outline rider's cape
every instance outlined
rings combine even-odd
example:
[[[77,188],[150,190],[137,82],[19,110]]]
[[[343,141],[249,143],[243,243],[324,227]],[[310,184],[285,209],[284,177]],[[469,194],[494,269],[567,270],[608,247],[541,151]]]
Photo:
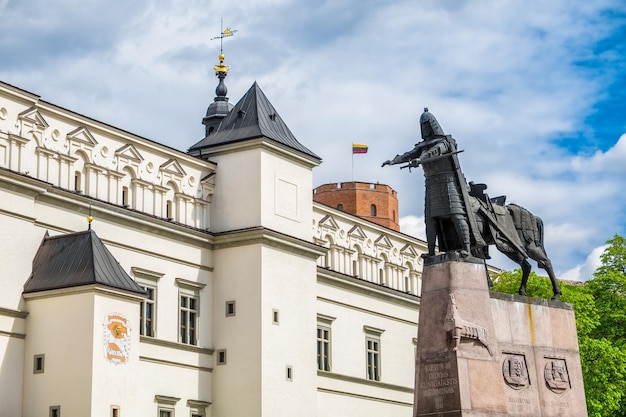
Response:
[[[472,244],[472,246],[484,247],[487,246],[478,227],[468,190],[469,188],[464,175],[461,169],[457,153],[450,154],[450,155],[456,178],[458,182],[464,204],[466,211]]]

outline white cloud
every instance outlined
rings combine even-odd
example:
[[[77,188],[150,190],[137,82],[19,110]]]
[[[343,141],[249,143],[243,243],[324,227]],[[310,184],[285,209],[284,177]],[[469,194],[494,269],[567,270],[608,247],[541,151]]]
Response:
[[[596,270],[601,264],[600,257],[608,246],[604,245],[593,249],[587,257],[584,262],[566,271],[558,277],[558,279],[576,281],[585,281],[593,279],[593,275]]]
[[[607,175],[616,174],[622,174],[626,173],[626,134],[624,134],[618,139],[617,143],[605,152],[598,150],[591,156],[578,156],[572,159],[572,166],[574,170],[583,173],[592,173],[594,174],[603,173]]]
[[[425,226],[424,217],[420,217],[412,215],[401,217],[399,223],[401,232],[409,235],[419,239],[426,240]]]

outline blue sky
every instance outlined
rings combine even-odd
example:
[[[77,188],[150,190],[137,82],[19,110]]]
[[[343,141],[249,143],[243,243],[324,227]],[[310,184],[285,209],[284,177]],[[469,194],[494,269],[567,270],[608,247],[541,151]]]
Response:
[[[0,0],[0,18],[2,22],[0,80],[40,95],[42,99],[184,151],[203,137],[202,116],[213,99],[217,83],[212,71],[219,49],[220,17],[238,33],[224,42],[225,62],[232,67],[226,82],[231,102],[235,103],[256,80],[298,139],[325,160],[314,172],[314,184],[355,180],[386,183],[398,191],[403,232],[423,237],[424,184],[420,169],[409,173],[393,167],[381,168],[379,163],[411,148],[419,139],[418,118],[427,105],[448,134],[452,134],[465,152],[459,156],[467,179],[488,184],[490,196],[506,194],[509,202],[519,203],[542,217],[546,226],[546,246],[560,278],[589,280],[605,241],[617,233],[626,234],[626,111],[626,6],[612,0],[595,0],[591,2],[464,1],[398,0],[391,2],[355,0],[315,1],[276,0],[123,2],[82,0]],[[367,143],[370,153],[352,158],[351,142]],[[498,255],[492,263],[508,269],[515,267]]]

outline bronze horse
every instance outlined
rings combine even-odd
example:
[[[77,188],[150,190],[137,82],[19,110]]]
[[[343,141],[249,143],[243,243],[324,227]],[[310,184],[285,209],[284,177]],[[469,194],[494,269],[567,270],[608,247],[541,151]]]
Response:
[[[490,199],[484,192],[486,186],[482,184],[477,185],[470,182],[470,196],[471,214],[475,216],[478,229],[486,245],[495,245],[500,252],[519,265],[522,271],[522,277],[518,293],[525,296],[527,283],[532,267],[527,258],[535,260],[540,268],[546,271],[551,281],[553,293],[552,300],[557,300],[561,293],[552,265],[544,246],[544,228],[542,219],[523,207],[513,204],[504,205],[505,196]],[[487,246],[474,248],[471,253],[483,258],[488,258]]]

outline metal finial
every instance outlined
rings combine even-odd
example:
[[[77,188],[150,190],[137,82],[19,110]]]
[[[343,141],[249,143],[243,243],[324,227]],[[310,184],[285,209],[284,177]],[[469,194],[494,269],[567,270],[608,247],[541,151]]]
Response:
[[[424,107],[424,112],[428,112],[429,111],[428,107]]]
[[[220,74],[226,75],[229,70],[229,66],[225,65],[224,62],[225,57],[223,53],[223,39],[226,37],[232,37],[237,30],[234,30],[228,27],[224,29],[223,26],[223,19],[221,19],[221,30],[220,35],[215,37],[211,38],[211,40],[220,39],[220,53],[218,56],[220,63],[214,66],[216,76],[220,76]]]
[[[88,225],[88,230],[91,230],[91,224],[93,220],[93,217],[91,215],[91,205],[90,203],[89,207],[87,219]]]

